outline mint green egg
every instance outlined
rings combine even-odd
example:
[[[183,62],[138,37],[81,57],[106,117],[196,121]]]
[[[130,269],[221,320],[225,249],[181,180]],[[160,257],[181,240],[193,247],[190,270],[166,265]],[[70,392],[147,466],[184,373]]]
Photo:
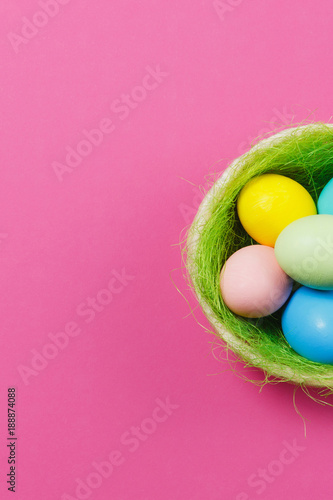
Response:
[[[333,290],[333,215],[312,215],[296,220],[287,226],[280,234],[277,239],[275,246],[275,256],[281,268],[292,278],[303,285],[313,288],[323,290]]]

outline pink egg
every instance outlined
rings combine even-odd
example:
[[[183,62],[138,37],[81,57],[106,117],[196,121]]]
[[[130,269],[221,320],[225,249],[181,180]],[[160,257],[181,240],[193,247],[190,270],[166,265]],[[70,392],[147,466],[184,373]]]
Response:
[[[223,300],[230,310],[239,315],[250,318],[257,318],[269,315],[278,310],[287,300],[291,292],[293,281],[281,268],[276,260],[273,247],[261,245],[251,245],[242,248],[229,257],[222,269],[220,277],[220,286]]]

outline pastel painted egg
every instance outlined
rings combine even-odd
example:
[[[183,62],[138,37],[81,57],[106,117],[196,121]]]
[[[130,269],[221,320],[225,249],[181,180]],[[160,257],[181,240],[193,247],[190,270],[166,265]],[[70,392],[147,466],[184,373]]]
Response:
[[[318,201],[318,213],[321,214],[329,214],[333,215],[333,179],[331,179],[326,185],[322,191],[321,192]]]
[[[294,293],[286,306],[282,316],[282,330],[290,346],[300,355],[312,361],[328,364],[333,364],[333,291],[329,291],[317,290],[305,287],[301,287]]]
[[[237,209],[239,218],[244,228],[251,237],[256,241],[261,244],[273,247],[278,236],[285,227],[295,220],[317,213],[316,206],[311,196],[303,186],[292,179],[278,174],[265,174],[254,178],[243,187],[237,201]]]
[[[306,286],[322,290],[333,290],[333,215],[313,215],[294,221],[283,230],[276,241],[275,249],[275,253],[278,263],[285,272],[295,280]]]
[[[220,285],[222,297],[225,303],[230,310],[239,315],[250,318],[257,318],[269,315],[276,311],[283,305],[290,295],[292,287],[292,281],[281,268],[278,264],[274,254],[273,248],[267,246],[255,245],[251,245],[240,249],[230,256],[223,267],[220,276]]]

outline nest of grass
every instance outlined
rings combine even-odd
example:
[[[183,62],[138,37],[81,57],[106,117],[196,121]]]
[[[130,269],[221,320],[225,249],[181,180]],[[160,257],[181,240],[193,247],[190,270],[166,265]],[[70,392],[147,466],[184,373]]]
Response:
[[[223,339],[228,347],[250,366],[261,368],[265,374],[264,383],[281,381],[294,383],[303,387],[314,386],[328,389],[327,395],[333,391],[333,365],[324,364],[313,362],[302,357],[289,346],[282,332],[281,323],[281,309],[272,315],[255,320],[251,320],[238,316],[229,310],[222,300],[219,283],[220,272],[227,259],[240,248],[255,243],[242,227],[237,214],[236,205],[237,198],[244,185],[254,177],[267,173],[275,173],[290,177],[306,188],[316,202],[322,189],[333,176],[333,126],[322,122],[309,125],[289,128],[261,141],[229,166],[206,195],[189,230],[185,247],[187,271],[199,303],[218,336]]]

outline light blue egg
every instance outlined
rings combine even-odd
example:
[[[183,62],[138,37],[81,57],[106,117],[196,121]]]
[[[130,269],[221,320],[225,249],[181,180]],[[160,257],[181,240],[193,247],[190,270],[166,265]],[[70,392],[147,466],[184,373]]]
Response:
[[[318,290],[302,286],[294,293],[287,305],[282,316],[282,329],[287,341],[294,350],[302,356],[312,361],[327,364],[333,364],[333,291]]]
[[[318,213],[321,214],[329,214],[333,215],[333,179],[331,179],[322,190],[318,200]]]

